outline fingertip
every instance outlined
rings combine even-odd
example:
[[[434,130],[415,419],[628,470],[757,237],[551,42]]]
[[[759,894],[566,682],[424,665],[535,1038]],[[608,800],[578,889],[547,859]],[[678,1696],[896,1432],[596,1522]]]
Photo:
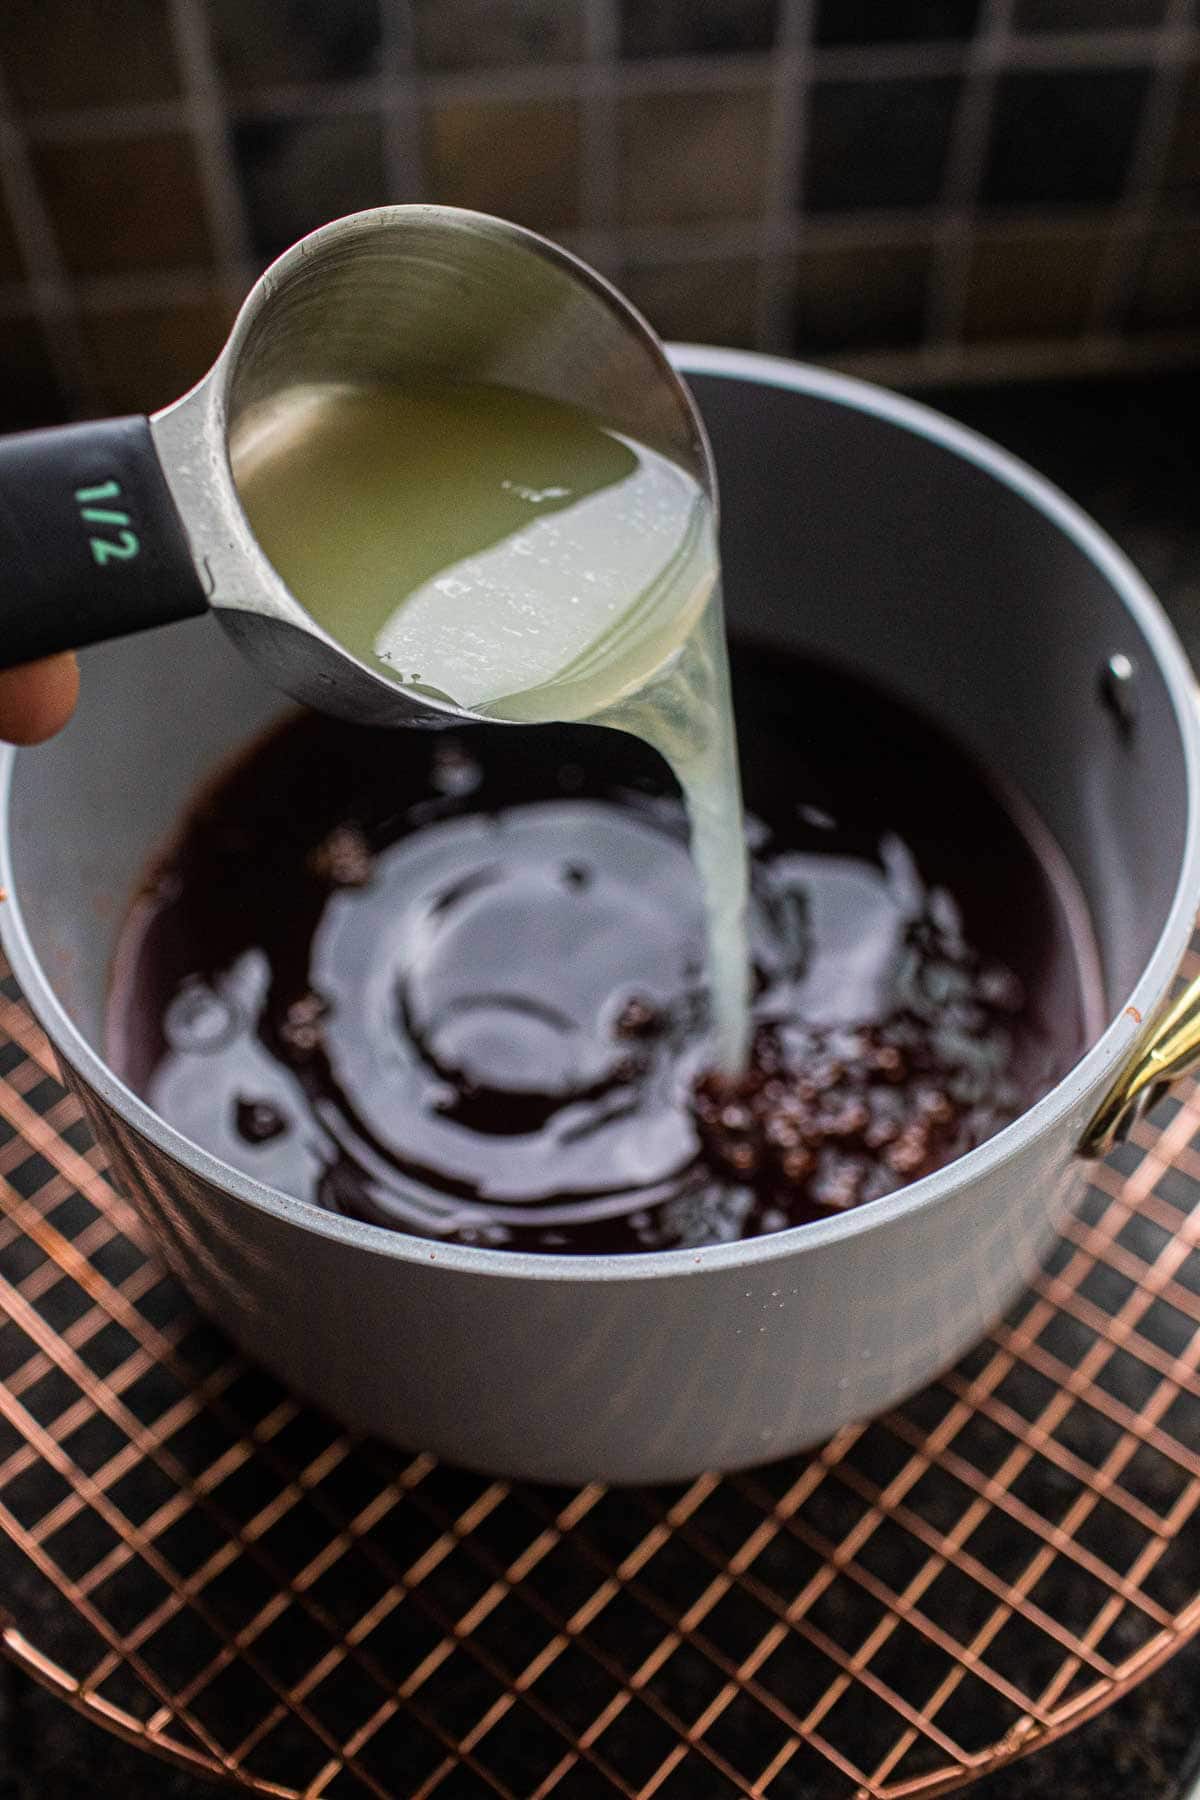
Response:
[[[0,672],[0,739],[22,746],[37,744],[51,737],[67,723],[76,706],[79,690],[79,671],[75,655],[64,653],[36,663]]]

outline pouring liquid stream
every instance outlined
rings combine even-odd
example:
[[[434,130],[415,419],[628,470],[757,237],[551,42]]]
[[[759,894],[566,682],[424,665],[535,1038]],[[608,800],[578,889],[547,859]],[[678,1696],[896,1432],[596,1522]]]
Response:
[[[259,543],[297,600],[340,644],[390,678],[480,718],[522,723],[585,722],[618,728],[648,742],[666,759],[682,790],[704,905],[712,1063],[733,1075],[745,1065],[749,1036],[748,871],[713,508],[701,485],[677,463],[569,405],[495,386],[418,381],[373,387],[295,386],[244,417],[230,450],[241,501]]]

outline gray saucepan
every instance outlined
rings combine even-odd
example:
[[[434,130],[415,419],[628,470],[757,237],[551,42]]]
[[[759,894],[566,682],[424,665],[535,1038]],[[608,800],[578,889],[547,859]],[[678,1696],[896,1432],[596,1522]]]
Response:
[[[988,1328],[1036,1266],[1094,1151],[1194,1052],[1194,1009],[1161,1019],[1200,901],[1200,742],[1189,667],[1161,611],[1127,560],[1080,511],[1025,466],[925,408],[839,376],[749,354],[688,348],[675,352],[711,434],[723,497],[726,604],[732,631],[845,663],[917,704],[1028,796],[1071,863],[1091,915],[1103,989],[1103,1015],[1080,1062],[1028,1113],[951,1166],[857,1211],[747,1242],[617,1258],[532,1255],[437,1244],[325,1213],[233,1172],[167,1126],[106,1066],[102,1046],[106,988],[116,935],[135,882],[202,777],[284,706],[208,620],[198,620],[89,651],[78,717],[50,746],[2,756],[0,932],[14,969],[123,1184],[177,1275],[237,1342],[298,1390],[354,1425],[493,1473],[550,1480],[665,1481],[781,1456],[885,1407],[926,1382]]]

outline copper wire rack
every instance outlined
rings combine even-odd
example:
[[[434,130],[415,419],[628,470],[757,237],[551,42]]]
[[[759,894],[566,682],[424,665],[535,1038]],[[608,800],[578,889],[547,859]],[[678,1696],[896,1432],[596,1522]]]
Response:
[[[944,1794],[1059,1735],[1116,1699],[1200,1626],[1200,1139],[1200,1098],[1193,1089],[1164,1104],[1096,1178],[1036,1283],[990,1337],[943,1378],[883,1419],[844,1432],[817,1452],[744,1474],[662,1491],[552,1490],[490,1480],[348,1435],[235,1353],[155,1260],[136,1217],[117,1191],[10,978],[0,985],[0,1619],[7,1654],[83,1712],[146,1749],[260,1794],[428,1800],[718,1799],[877,1800]]]

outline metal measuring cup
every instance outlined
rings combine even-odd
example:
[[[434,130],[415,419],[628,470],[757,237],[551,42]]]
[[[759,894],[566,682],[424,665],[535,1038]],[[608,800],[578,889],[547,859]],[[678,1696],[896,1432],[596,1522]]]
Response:
[[[674,458],[716,499],[711,453],[694,401],[649,325],[606,280],[564,249],[507,221],[452,207],[412,205],[372,209],[328,223],[290,248],[255,282],[213,367],[186,396],[158,413],[21,433],[0,440],[0,545],[7,581],[0,668],[210,611],[266,679],[295,698],[351,720],[379,724],[432,724],[463,713],[450,703],[406,688],[348,652],[300,606],[262,551],[242,510],[230,462],[230,438],[249,409],[300,383],[378,383],[415,374],[500,384],[587,408],[612,426]]]

